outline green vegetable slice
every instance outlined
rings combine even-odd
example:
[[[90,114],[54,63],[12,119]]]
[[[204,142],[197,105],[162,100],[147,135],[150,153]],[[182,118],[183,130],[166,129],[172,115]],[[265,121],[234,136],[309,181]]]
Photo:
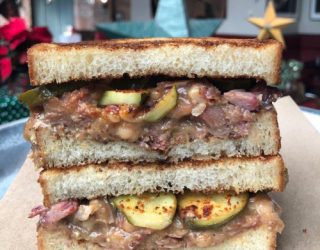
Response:
[[[175,84],[150,111],[145,114],[144,113],[143,120],[144,120],[148,122],[155,122],[159,120],[165,116],[167,114],[176,106],[177,102],[178,95]]]
[[[21,94],[20,93],[19,99],[21,103],[30,107],[30,108],[33,107],[41,105],[43,103],[53,97],[54,97],[54,93],[53,93],[48,89],[45,87],[36,87],[38,88],[31,89]]]
[[[119,105],[125,104],[130,105],[140,105],[146,93],[145,91],[137,91],[131,90],[133,91],[125,90],[127,91],[122,90],[116,91],[118,90],[107,90],[109,91],[105,91],[99,103],[101,105],[112,105],[110,104]]]
[[[178,205],[179,214],[182,220],[191,228],[216,228],[228,222],[235,216],[241,212],[245,207],[248,201],[249,193],[242,193],[238,195],[233,194],[229,193],[219,194],[212,194],[186,193],[179,198]]]
[[[30,108],[41,105],[48,100],[55,96],[57,96],[61,95],[65,92],[72,91],[76,89],[81,87],[83,84],[79,83],[67,83],[69,84],[53,85],[49,85],[37,87],[29,90],[19,95],[19,101]]]
[[[176,209],[177,205],[177,201],[175,195],[171,193],[163,193],[155,194],[145,193],[139,196],[129,195],[125,195],[114,198],[113,201],[114,205],[125,215],[127,219],[131,224],[135,226],[148,228],[157,230],[161,230],[165,228],[170,225],[175,214]]]

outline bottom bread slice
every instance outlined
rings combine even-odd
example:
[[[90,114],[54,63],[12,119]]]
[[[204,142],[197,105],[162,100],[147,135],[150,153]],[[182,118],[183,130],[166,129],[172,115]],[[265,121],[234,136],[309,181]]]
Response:
[[[276,232],[263,225],[257,228],[250,229],[227,240],[215,246],[210,247],[206,248],[186,248],[190,250],[192,249],[225,250],[271,250],[276,248]],[[52,231],[46,229],[42,227],[38,227],[38,249],[41,250],[102,250],[103,248],[96,244],[88,242],[82,241],[78,241],[69,237],[65,232],[60,230]]]
[[[103,196],[116,196],[124,194],[140,194],[144,192],[158,192],[162,191],[178,193],[182,192],[186,189],[194,191],[211,192],[231,191],[240,192],[254,192],[270,190],[275,191],[283,191],[286,181],[286,170],[280,155],[275,156],[244,158],[226,158],[218,160],[200,161],[186,161],[175,164],[167,164],[153,163],[133,165],[126,163],[116,163],[100,165],[93,165],[81,166],[65,169],[50,169],[42,171],[39,179],[44,195],[44,204],[48,206],[59,201],[70,199],[90,199]]]

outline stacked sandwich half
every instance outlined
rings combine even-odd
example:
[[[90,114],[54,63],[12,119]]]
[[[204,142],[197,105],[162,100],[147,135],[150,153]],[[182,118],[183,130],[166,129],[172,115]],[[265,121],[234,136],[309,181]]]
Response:
[[[270,191],[283,192],[286,180],[286,170],[279,152],[280,139],[276,113],[272,104],[279,96],[278,90],[268,85],[278,84],[282,49],[281,44],[275,41],[241,40],[209,38],[197,39],[182,38],[178,39],[153,39],[121,40],[73,44],[38,44],[28,51],[29,74],[33,89],[22,94],[20,100],[30,106],[31,114],[25,128],[25,136],[32,143],[33,159],[36,166],[42,169],[39,180],[44,196],[44,204],[34,208],[29,217],[39,215],[38,234],[38,249],[193,249],[197,248],[222,249],[274,249],[276,244],[276,235],[282,231],[284,225],[278,216],[279,207],[273,203],[265,192]]]

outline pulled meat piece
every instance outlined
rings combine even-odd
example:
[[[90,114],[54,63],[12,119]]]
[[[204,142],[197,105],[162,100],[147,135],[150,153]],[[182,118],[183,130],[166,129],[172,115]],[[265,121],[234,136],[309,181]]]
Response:
[[[28,218],[32,218],[38,215],[43,216],[49,209],[42,205],[38,205],[40,206],[37,206],[33,208],[32,209],[28,216]]]
[[[97,108],[93,98],[94,94],[91,94],[89,88],[81,88],[81,89],[70,92],[65,93],[61,98],[54,97],[44,104],[44,112],[47,120],[50,120],[50,125],[58,125],[67,127],[71,128],[78,127],[87,127],[94,120],[100,116],[100,109]]]
[[[225,95],[223,95],[226,99],[230,103],[243,108],[246,110],[253,111],[257,111],[260,106],[259,100],[258,99],[256,95],[252,93],[243,91],[244,90],[232,90],[230,91],[223,94]]]
[[[177,215],[174,220],[172,224],[170,226],[166,231],[166,235],[169,237],[179,239],[183,238],[184,236],[188,234],[189,231],[182,222],[180,218]]]
[[[214,136],[220,138],[230,137],[233,138],[240,138],[248,135],[251,123],[254,121],[254,114],[238,106],[228,104],[221,106],[211,106],[206,109],[200,117],[210,128],[209,132]]]
[[[88,220],[90,216],[96,213],[102,214],[103,212],[103,217],[106,221],[109,225],[110,224],[114,223],[114,216],[113,211],[110,205],[105,205],[104,202],[98,199],[95,199],[90,201],[88,205],[80,205],[77,211],[74,216],[76,220],[83,221],[84,221]]]
[[[277,232],[280,233],[283,231],[284,227],[284,223],[280,220],[279,219],[278,214],[281,213],[281,209],[279,205],[273,201],[269,199],[264,199],[266,198],[262,195],[256,195],[249,200],[248,209],[253,210],[258,214],[260,219],[260,223],[265,224],[263,225],[268,225],[269,229]]]
[[[40,224],[44,226],[48,226],[53,224],[57,222],[70,215],[74,214],[77,210],[79,205],[78,202],[72,201],[63,201],[53,205],[50,209],[46,208],[43,206],[38,206],[32,209],[30,215],[29,213],[29,218],[31,218],[35,216],[40,215],[40,221],[39,219]]]
[[[217,234],[213,235],[212,233],[207,231],[199,232],[195,231],[188,234],[187,239],[187,246],[190,247],[194,246],[204,248],[204,247],[208,247],[224,240],[224,235]]]
[[[129,233],[123,230],[116,227],[112,227],[107,233],[106,238],[106,243],[101,244],[101,246],[103,246],[107,248],[108,249],[134,249],[139,245],[141,244],[145,237],[151,233],[151,231],[147,229],[143,229]]]
[[[222,127],[226,124],[227,120],[226,121],[225,113],[222,107],[220,106],[210,106],[212,107],[207,107],[203,114],[199,117],[202,119],[203,119],[210,128],[213,129],[217,128]]]
[[[167,237],[160,239],[156,241],[155,242],[157,246],[161,249],[173,249],[182,248],[183,246],[183,241],[179,239],[170,237]]]
[[[84,240],[93,242],[99,244],[99,245],[108,249],[135,249],[144,240],[146,236],[150,235],[154,230],[143,228],[137,227],[130,224],[124,216],[120,213],[116,213],[115,211],[111,211],[112,214],[117,216],[111,220],[110,219],[109,212],[110,209],[114,210],[108,202],[102,201],[103,206],[96,213],[91,215],[86,221],[81,221],[75,216],[69,218],[66,222],[69,229],[72,237],[78,240]],[[105,211],[109,211],[108,213]]]
[[[157,150],[164,151],[169,148],[168,147],[170,140],[170,136],[172,135],[173,131],[176,126],[176,121],[172,120],[168,120],[167,119],[160,121],[155,124],[150,124],[152,125],[144,127],[144,132],[141,136],[141,140],[140,145],[146,148],[151,148]]]
[[[198,117],[199,116],[203,113],[206,108],[206,104],[202,103],[198,103],[200,104],[196,104],[198,105],[194,107],[191,112],[192,116]]]
[[[272,103],[282,96],[282,95],[281,91],[277,88],[268,86],[265,85],[267,84],[260,83],[256,85],[250,92],[256,95],[260,101],[260,104],[265,108],[269,109],[272,107]]]

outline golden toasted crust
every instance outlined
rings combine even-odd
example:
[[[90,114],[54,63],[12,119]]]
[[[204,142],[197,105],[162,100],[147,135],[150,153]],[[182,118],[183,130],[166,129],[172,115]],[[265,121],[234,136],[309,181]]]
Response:
[[[76,166],[66,169],[51,169],[42,171],[38,180],[41,186],[44,197],[44,203],[47,207],[58,201],[72,198],[76,198],[80,199],[84,198],[91,199],[99,196],[129,194],[140,194],[147,191],[154,192],[164,191],[183,192],[185,188],[197,192],[216,192],[233,191],[238,192],[279,191],[283,191],[286,181],[286,170],[281,156],[268,156],[270,157],[234,158],[224,158],[219,160],[197,161],[187,161],[176,163],[145,163],[136,165],[125,163],[112,163],[101,165]]]
[[[274,113],[272,114],[275,114],[271,117],[272,123],[273,124],[275,124],[276,130],[273,130],[275,134],[274,139],[276,141],[275,144],[278,150],[278,152],[280,151],[281,147],[281,136],[280,134],[279,125],[277,117],[277,111],[273,108]]]
[[[288,183],[288,172],[287,168],[286,168],[282,157],[280,157],[279,160],[279,164],[281,171],[279,172],[278,181],[279,185],[279,189],[275,191],[279,192],[283,192],[285,188],[287,183]]]
[[[279,47],[275,49],[275,68],[274,66],[275,72],[274,71],[273,75],[275,82],[279,84],[281,81],[281,72],[282,56],[283,46],[281,43]]]
[[[57,52],[62,51],[67,51],[71,49],[79,50],[89,48],[95,48],[105,50],[111,50],[127,49],[136,51],[139,50],[152,49],[165,46],[170,46],[179,47],[185,45],[193,45],[198,46],[209,49],[216,46],[221,45],[229,45],[235,47],[239,47],[262,48],[269,45],[277,45],[279,48],[280,43],[275,40],[265,40],[261,41],[257,39],[235,39],[211,37],[205,38],[154,38],[132,39],[120,39],[100,41],[90,41],[75,43],[43,43],[37,44],[32,47],[28,50],[28,56],[32,57],[34,53],[41,52],[46,52],[51,50],[54,48]]]
[[[161,75],[173,77],[187,77],[191,78],[198,77],[235,78],[245,77],[263,79],[268,83],[275,84],[281,82],[279,77],[281,60],[282,46],[279,42],[272,40],[260,41],[256,39],[236,39],[214,38],[153,38],[149,39],[130,39],[87,42],[72,44],[37,44],[28,50],[29,76],[33,86],[51,83],[60,83],[75,80],[83,80],[121,78],[124,74],[133,77],[140,77],[156,75]],[[249,71],[234,70],[230,68],[208,67],[210,59],[212,63],[216,60],[225,59],[226,54],[230,53],[228,64],[238,64],[241,60],[243,64],[247,64],[248,60],[243,61],[239,58],[235,60],[231,54],[235,53],[241,57],[245,57],[248,52],[252,52],[251,61],[246,68]],[[111,59],[105,69],[101,72],[95,68],[103,67],[102,63],[94,63],[95,59],[105,61],[104,54]],[[77,56],[84,58],[83,64],[78,60],[69,62],[64,65],[70,57],[75,57]],[[198,58],[205,63],[198,68],[192,64],[188,64],[185,59],[200,64]],[[196,51],[197,58],[191,58],[189,53],[190,49]],[[181,59],[174,62],[174,66],[170,60],[174,55]],[[267,65],[263,65],[262,55],[268,61]],[[168,61],[170,64],[159,64],[160,60]],[[70,64],[75,64],[66,71],[66,64],[69,68]],[[132,59],[135,55],[142,60]],[[80,67],[82,72],[70,72],[77,71]],[[119,64],[118,68],[111,64]],[[127,64],[136,64],[130,67]],[[151,54],[154,50],[157,54]],[[261,55],[254,58],[259,53]],[[63,65],[60,69],[59,65]]]

